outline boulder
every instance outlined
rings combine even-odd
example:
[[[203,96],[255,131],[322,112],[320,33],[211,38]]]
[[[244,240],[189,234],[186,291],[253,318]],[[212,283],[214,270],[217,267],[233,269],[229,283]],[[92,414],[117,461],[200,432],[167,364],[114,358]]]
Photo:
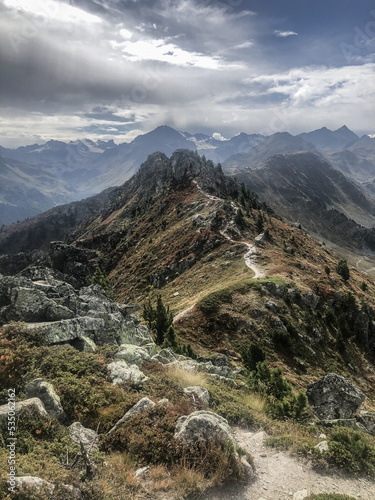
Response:
[[[213,412],[205,411],[196,411],[187,416],[182,416],[177,421],[174,436],[175,438],[180,440],[186,445],[204,444],[206,443],[213,442],[217,444],[224,444],[228,442],[235,444],[235,442],[228,424],[227,420]]]
[[[124,344],[120,346],[120,350],[115,354],[115,358],[125,361],[130,364],[134,364],[140,366],[143,362],[151,359],[149,354],[146,349],[135,345],[128,344]]]
[[[309,290],[308,292],[302,295],[302,300],[305,305],[310,307],[315,310],[319,302],[320,298],[319,296],[315,294],[312,290]]]
[[[109,436],[111,434],[118,429],[121,425],[132,417],[139,414],[147,412],[147,410],[155,406],[155,403],[148,398],[144,397],[135,404],[131,409],[127,411],[124,415],[111,429],[108,433]]]
[[[212,363],[216,366],[223,366],[230,367],[230,362],[229,358],[225,355],[221,353],[218,353],[214,359],[212,359]]]
[[[120,383],[124,383],[130,382],[134,384],[141,384],[149,379],[145,376],[135,364],[129,365],[124,361],[122,360],[120,361],[115,361],[109,364],[107,368],[108,368],[112,382],[115,385]]]
[[[273,301],[269,301],[271,300],[267,301],[266,301],[264,305],[267,309],[274,313],[276,313],[279,309],[279,305]]]
[[[16,488],[19,489],[25,490],[29,489],[34,490],[39,490],[43,489],[47,494],[51,495],[50,498],[54,498],[54,491],[56,487],[54,484],[42,479],[38,477],[30,476],[18,476],[15,480]],[[83,497],[82,496],[81,491],[71,485],[62,484],[58,487],[66,491],[68,499],[75,498],[79,499]]]
[[[364,394],[343,377],[332,372],[314,383],[309,385],[306,393],[310,404],[313,408],[315,413],[320,420],[350,419],[361,405],[365,398]]]
[[[99,437],[97,433],[93,430],[83,427],[80,422],[75,422],[68,428],[71,439],[80,445],[81,441],[83,446],[87,452],[98,448],[98,439]]]
[[[260,245],[265,245],[266,241],[267,243],[267,238],[265,234],[266,233],[260,233],[259,235],[255,237],[255,243],[257,246]]]
[[[44,417],[48,417],[48,414],[44,406],[42,401],[36,397],[28,399],[15,403],[15,412],[17,416],[21,411],[25,410],[36,411],[39,415]],[[0,406],[0,421],[7,420],[8,416],[9,408],[8,404]]]
[[[61,403],[60,398],[55,391],[53,385],[49,383],[41,378],[38,378],[27,384],[25,390],[27,398],[39,398],[42,402],[48,414],[53,417],[58,419],[62,423],[66,421],[66,415],[62,407]]]
[[[163,364],[167,364],[178,361],[177,360],[177,358],[174,352],[171,348],[165,348],[167,349],[163,349],[158,353],[152,357],[152,361],[157,361]]]
[[[324,441],[319,442],[314,448],[320,451],[321,453],[325,451],[328,451],[329,448],[328,443],[326,440],[322,440]]]
[[[367,432],[375,436],[375,413],[369,411],[361,410],[360,409],[359,414],[356,418],[358,422],[364,426],[366,428]]]
[[[190,397],[194,405],[195,404],[200,400],[204,405],[209,406],[210,399],[210,395],[207,389],[204,388],[200,386],[192,386],[183,389],[183,392]]]

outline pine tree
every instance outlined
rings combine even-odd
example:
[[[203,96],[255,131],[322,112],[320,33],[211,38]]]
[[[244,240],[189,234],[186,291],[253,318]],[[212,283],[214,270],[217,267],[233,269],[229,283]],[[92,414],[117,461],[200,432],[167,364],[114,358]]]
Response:
[[[350,276],[350,273],[348,265],[346,260],[342,260],[342,258],[337,265],[336,268],[336,272],[343,278],[345,282],[349,280]]]

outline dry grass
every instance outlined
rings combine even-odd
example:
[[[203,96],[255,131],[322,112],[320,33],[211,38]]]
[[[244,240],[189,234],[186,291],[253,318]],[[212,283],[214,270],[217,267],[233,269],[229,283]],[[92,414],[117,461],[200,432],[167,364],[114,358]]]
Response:
[[[247,393],[243,395],[243,401],[244,405],[248,407],[253,411],[257,413],[264,413],[266,406],[267,402],[265,396],[257,393]]]
[[[167,367],[166,376],[171,380],[178,383],[183,388],[194,386],[199,386],[206,387],[208,382],[207,375],[201,372],[186,370],[178,366],[170,366],[172,367]]]
[[[173,468],[171,473],[173,480],[173,487],[177,495],[184,497],[191,494],[198,493],[205,491],[205,490],[212,485],[212,481],[205,478],[203,473],[194,469],[190,468],[186,466],[181,465]]]

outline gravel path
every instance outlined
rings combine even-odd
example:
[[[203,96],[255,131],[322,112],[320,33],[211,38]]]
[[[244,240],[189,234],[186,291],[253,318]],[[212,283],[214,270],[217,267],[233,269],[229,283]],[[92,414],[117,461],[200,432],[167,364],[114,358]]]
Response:
[[[348,495],[360,500],[375,500],[375,483],[364,479],[350,479],[335,475],[323,475],[313,470],[308,462],[299,460],[287,454],[265,446],[264,441],[266,434],[262,431],[254,433],[236,428],[234,432],[237,442],[253,456],[256,468],[255,478],[246,484],[239,484],[215,489],[203,495],[200,500],[302,500],[312,493],[339,493]]]

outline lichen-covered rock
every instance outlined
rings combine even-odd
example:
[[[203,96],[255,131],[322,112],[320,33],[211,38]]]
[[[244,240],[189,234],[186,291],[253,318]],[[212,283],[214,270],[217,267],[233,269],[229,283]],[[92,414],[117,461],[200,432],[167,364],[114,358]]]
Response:
[[[34,397],[29,399],[15,403],[15,407],[14,412],[15,410],[16,415],[20,412],[24,410],[28,410],[35,411],[41,416],[48,417],[48,414],[42,402],[38,397]],[[8,419],[8,413],[10,408],[8,404],[0,406],[0,421]]]
[[[120,346],[120,350],[115,354],[115,358],[122,360],[130,364],[134,364],[140,367],[142,363],[151,359],[149,354],[146,349],[135,345],[128,344],[124,344]]]
[[[177,361],[177,358],[175,354],[171,348],[165,348],[167,349],[163,349],[158,353],[152,357],[152,361],[157,361],[163,364],[167,364],[172,363]]]
[[[42,490],[48,494],[50,499],[54,498],[54,491],[56,487],[54,484],[35,476],[17,476],[15,480],[15,485],[17,489],[28,490],[26,489],[35,490]],[[71,485],[67,485],[63,484],[58,487],[66,490],[67,498],[75,498],[79,499],[82,498],[81,491]]]
[[[187,395],[192,399],[193,404],[197,403],[200,400],[204,405],[209,406],[210,399],[210,395],[207,389],[200,386],[191,386],[183,389],[183,392]]]
[[[219,444],[223,444],[228,442],[235,443],[229,426],[227,420],[213,412],[205,411],[196,411],[187,416],[183,416],[178,419],[175,430],[174,437],[180,440],[187,445],[193,445],[198,443],[202,444],[212,442]]]
[[[359,414],[356,418],[358,422],[364,426],[366,428],[367,432],[375,436],[375,413],[369,411],[361,410],[360,409]]]
[[[302,300],[305,305],[310,307],[315,310],[319,302],[320,298],[319,296],[315,294],[312,290],[309,290],[308,292],[302,295]]]
[[[155,403],[147,397],[144,397],[135,404],[132,408],[127,411],[124,415],[111,429],[108,433],[108,435],[111,434],[118,429],[121,425],[132,417],[139,414],[144,413],[149,409],[155,406]]]
[[[125,361],[122,360],[118,361],[114,361],[108,365],[108,369],[112,382],[115,386],[116,384],[130,382],[134,384],[141,384],[149,379],[147,378],[139,368],[136,364],[128,365]]]
[[[320,420],[350,419],[361,405],[365,398],[364,394],[343,377],[332,372],[314,383],[309,385],[306,393],[310,404],[314,409],[314,411]]]
[[[79,422],[75,422],[68,428],[71,439],[75,442],[79,444],[82,442],[82,444],[87,451],[93,450],[98,448],[98,434],[93,430],[86,428]]]
[[[49,415],[57,419],[61,422],[65,422],[67,418],[62,406],[60,398],[54,389],[53,385],[49,383],[41,378],[37,378],[31,382],[26,385],[25,390],[27,398],[39,398],[42,402],[45,408]]]

